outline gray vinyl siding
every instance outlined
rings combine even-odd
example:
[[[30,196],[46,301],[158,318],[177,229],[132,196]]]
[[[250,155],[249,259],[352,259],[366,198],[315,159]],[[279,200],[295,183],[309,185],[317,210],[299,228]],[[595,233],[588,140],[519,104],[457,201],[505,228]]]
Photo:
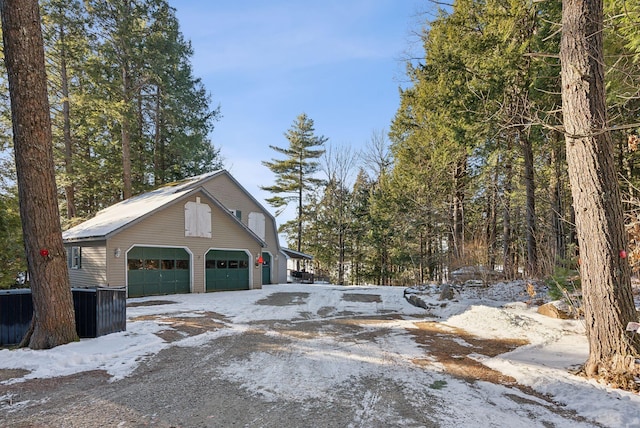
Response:
[[[192,277],[191,292],[205,292],[205,255],[211,249],[221,249],[248,250],[254,256],[260,254],[262,249],[259,242],[234,220],[233,216],[226,212],[216,205],[204,194],[199,192],[184,199],[180,200],[116,234],[109,239],[106,251],[108,272],[107,274],[109,285],[125,285],[127,270],[127,251],[135,246],[150,247],[176,247],[186,249],[191,255],[191,264],[190,268]],[[184,207],[186,203],[195,201],[197,197],[201,197],[201,203],[207,203],[212,209],[212,238],[190,237],[185,237],[184,220]],[[261,270],[255,267],[252,260],[250,272],[250,288],[261,288]],[[120,257],[114,257],[118,248],[120,249]]]
[[[81,267],[78,269],[69,269],[70,283],[72,287],[85,287],[108,286],[106,271],[106,249],[104,241],[90,242],[81,243],[66,244],[64,248],[70,248],[73,246],[77,246],[81,248]]]

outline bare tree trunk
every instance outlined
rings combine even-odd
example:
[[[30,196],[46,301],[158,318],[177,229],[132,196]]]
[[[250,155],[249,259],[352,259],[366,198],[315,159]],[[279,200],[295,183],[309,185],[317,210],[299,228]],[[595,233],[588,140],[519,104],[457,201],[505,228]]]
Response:
[[[453,232],[454,256],[456,259],[460,259],[464,257],[464,197],[465,183],[467,172],[467,160],[465,155],[457,161],[454,177],[454,186],[455,186],[453,198]]]
[[[303,219],[303,190],[304,192],[303,160],[304,159],[300,158],[298,168],[299,166],[299,172],[298,181],[299,185],[298,190],[298,196],[297,219],[297,251],[300,252],[302,251],[302,241]]]
[[[65,170],[67,177],[67,182],[65,186],[66,208],[68,220],[76,217],[75,194],[75,178],[73,164],[73,144],[71,131],[70,114],[69,88],[66,61],[65,29],[61,23],[59,31],[61,50],[60,55],[61,59],[60,68],[61,88],[63,101],[62,105],[63,109],[63,136],[65,151]]]
[[[487,183],[487,204],[486,208],[487,222],[485,233],[485,236],[487,248],[487,268],[491,270],[495,270],[497,247],[497,190],[498,172],[496,167],[494,165],[493,170],[488,176]]]
[[[551,196],[551,210],[550,214],[551,220],[553,238],[555,246],[554,259],[549,261],[552,266],[560,260],[563,264],[567,257],[566,251],[567,247],[567,239],[565,231],[565,225],[563,203],[562,180],[562,170],[564,167],[563,158],[560,152],[561,148],[557,146],[557,140],[553,137],[550,159],[551,168],[553,172],[549,185]]]
[[[425,255],[426,251],[425,234],[422,230],[420,230],[419,237],[420,242],[419,267],[419,283],[424,285],[425,281],[425,276],[424,274],[425,270]]]
[[[581,261],[581,275],[586,326],[590,349],[584,372],[590,377],[597,377],[629,387],[634,385],[635,358],[640,354],[640,339],[636,338],[633,343],[625,331],[628,322],[637,321],[630,281],[630,268],[626,257],[627,239],[624,228],[621,199],[614,161],[612,141],[607,127],[603,64],[603,0],[563,0],[563,7],[561,50],[560,48],[563,111],[569,179],[571,183]]]
[[[155,154],[154,159],[154,169],[155,173],[154,182],[155,185],[166,183],[165,170],[165,160],[164,145],[161,138],[162,121],[161,114],[161,106],[162,92],[160,86],[157,86],[156,90],[155,119],[154,146],[154,150]],[[141,126],[140,129],[144,129]]]
[[[25,246],[31,281],[34,315],[32,320],[33,330],[28,346],[35,349],[46,349],[77,340],[73,302],[68,275],[65,251],[62,240],[54,172],[52,141],[44,57],[44,51],[38,2],[34,0],[0,0],[5,60],[7,70],[11,102],[14,144],[21,214]]]
[[[340,223],[339,229],[338,246],[339,246],[338,269],[338,285],[344,285],[345,271],[345,246],[346,244],[345,239],[345,235],[344,226]]]
[[[504,180],[503,199],[503,272],[506,279],[513,279],[515,276],[514,256],[511,218],[512,213],[511,200],[513,173],[513,169],[511,161],[511,149],[510,142],[506,152],[504,163],[505,176]]]
[[[131,142],[129,112],[130,96],[129,79],[127,67],[123,66],[122,69],[122,77],[124,109],[121,122],[122,157],[123,173],[123,199],[129,199],[132,195],[132,181],[131,158]]]
[[[530,277],[537,277],[539,273],[538,262],[536,214],[535,203],[535,189],[534,160],[533,149],[530,141],[525,134],[524,130],[520,130],[519,137],[524,159],[524,179],[526,191],[526,224],[527,260],[527,272]]]

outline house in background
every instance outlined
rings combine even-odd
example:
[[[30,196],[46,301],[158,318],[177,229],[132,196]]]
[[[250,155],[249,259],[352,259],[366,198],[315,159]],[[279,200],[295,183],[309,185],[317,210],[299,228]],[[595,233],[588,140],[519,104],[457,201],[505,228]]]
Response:
[[[284,247],[281,249],[287,257],[287,261],[286,265],[287,269],[287,283],[314,283],[314,275],[313,256]]]
[[[229,290],[258,289],[264,284],[287,282],[287,258],[279,244],[275,218],[224,169],[167,185],[121,202],[101,211],[93,218],[63,232],[63,240],[67,251],[71,286],[76,287],[126,287],[129,298],[152,295]]]

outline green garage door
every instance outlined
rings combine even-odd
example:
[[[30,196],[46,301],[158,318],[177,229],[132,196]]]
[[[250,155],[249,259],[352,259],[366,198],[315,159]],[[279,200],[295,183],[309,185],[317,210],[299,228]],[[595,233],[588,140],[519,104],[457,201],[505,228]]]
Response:
[[[206,260],[206,291],[239,290],[245,290],[249,289],[249,257],[246,252],[242,251],[220,250],[212,250],[207,253]]]
[[[128,297],[139,297],[143,296],[188,293],[190,292],[190,258],[186,250],[179,248],[134,247],[127,253],[128,279]]]

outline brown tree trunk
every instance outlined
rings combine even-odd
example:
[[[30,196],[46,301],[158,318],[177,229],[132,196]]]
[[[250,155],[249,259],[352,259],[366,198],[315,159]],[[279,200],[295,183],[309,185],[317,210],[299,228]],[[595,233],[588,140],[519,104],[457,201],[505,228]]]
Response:
[[[425,252],[426,246],[425,239],[425,235],[421,229],[419,235],[420,250],[419,265],[419,284],[425,284],[425,277],[424,273],[425,269]]]
[[[466,156],[462,156],[458,161],[455,168],[454,177],[454,185],[452,223],[453,223],[452,232],[453,233],[454,255],[455,259],[458,260],[464,257],[464,200],[465,194],[464,194],[467,171],[467,160]]]
[[[14,144],[20,203],[20,208],[27,259],[31,280],[34,314],[32,322],[33,330],[28,346],[35,349],[45,349],[77,340],[73,302],[68,276],[65,251],[63,247],[55,181],[50,118],[44,57],[44,51],[38,4],[37,0],[0,0],[5,60],[7,70],[11,102]]]
[[[550,165],[553,172],[550,178],[549,189],[551,196],[551,203],[550,220],[552,227],[552,231],[555,251],[549,265],[552,266],[559,261],[564,265],[566,263],[567,255],[566,251],[567,247],[567,239],[565,229],[565,221],[564,219],[566,214],[564,208],[562,186],[562,170],[565,166],[564,159],[561,155],[561,147],[558,146],[559,142],[554,136],[551,143],[550,156]]]
[[[585,320],[590,349],[584,372],[590,377],[602,377],[613,383],[627,382],[626,387],[633,385],[634,360],[639,355],[640,339],[635,338],[633,344],[625,331],[628,322],[637,320],[630,282],[630,267],[623,252],[627,247],[627,239],[624,228],[620,194],[614,161],[612,141],[607,127],[603,64],[603,0],[563,0],[561,50],[560,48],[563,111],[568,169],[572,192],[581,262],[581,274]]]
[[[339,227],[338,238],[339,253],[338,258],[338,285],[345,285],[345,244],[346,246],[345,238],[345,234],[344,227],[341,220],[341,223]]]
[[[518,135],[523,154],[524,164],[524,179],[526,191],[526,218],[527,266],[527,272],[529,276],[534,278],[538,276],[539,272],[538,261],[537,238],[536,213],[535,202],[535,186],[534,163],[534,156],[531,142],[525,134],[525,129],[520,129]]]
[[[154,146],[154,168],[155,174],[154,181],[154,185],[164,184],[166,181],[165,172],[166,174],[165,160],[164,145],[161,138],[162,121],[161,108],[162,92],[160,86],[157,86],[155,95],[156,99],[154,119],[155,119]],[[141,125],[140,129],[143,129]]]
[[[513,169],[511,161],[511,143],[508,139],[508,145],[505,156],[504,163],[504,173],[503,206],[503,272],[506,279],[514,279],[516,272],[513,250],[513,238],[511,217],[512,215],[511,201],[513,186],[512,182],[513,178]]]
[[[549,185],[549,191],[551,196],[550,213],[550,221],[552,228],[552,237],[554,244],[554,257],[550,260],[550,264],[554,262],[563,261],[566,257],[564,249],[564,237],[561,213],[562,212],[561,199],[559,170],[556,166],[558,162],[557,157],[557,152],[552,148],[550,163],[554,174],[551,175]]]
[[[302,153],[300,153],[300,157],[298,167],[298,196],[297,219],[297,251],[300,252],[302,251],[302,242],[303,220],[303,194],[304,186],[303,165],[304,161],[302,158]]]
[[[70,219],[76,217],[75,197],[75,180],[73,164],[73,150],[71,130],[70,117],[69,87],[66,63],[65,34],[64,26],[61,23],[59,31],[61,50],[60,54],[61,60],[60,70],[61,88],[63,101],[62,105],[63,109],[63,135],[65,151],[65,170],[67,177],[67,181],[65,188],[67,218]]]
[[[122,66],[123,101],[125,105],[122,118],[121,125],[122,153],[123,175],[123,199],[129,199],[132,195],[132,180],[131,157],[131,144],[129,112],[130,98],[129,80],[127,67]]]
[[[488,172],[487,185],[487,203],[486,208],[487,222],[485,232],[485,237],[487,249],[487,269],[494,270],[496,265],[497,243],[497,196],[498,174],[497,167],[493,166],[493,171]]]

